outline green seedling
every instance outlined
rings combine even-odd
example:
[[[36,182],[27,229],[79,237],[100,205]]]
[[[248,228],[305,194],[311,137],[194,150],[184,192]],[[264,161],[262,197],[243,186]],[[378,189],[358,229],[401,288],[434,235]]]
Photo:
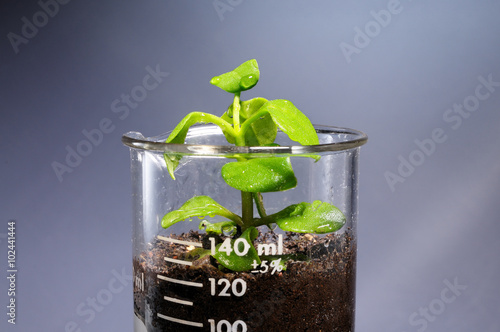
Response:
[[[267,157],[249,158],[245,156],[234,156],[235,161],[225,164],[221,170],[222,179],[230,186],[241,191],[241,215],[232,212],[208,196],[195,196],[184,203],[179,209],[167,213],[162,219],[162,227],[167,228],[178,222],[195,217],[224,217],[225,221],[214,223],[202,219],[199,228],[224,240],[211,248],[197,250],[197,254],[201,256],[212,255],[222,267],[234,271],[247,271],[260,264],[262,259],[269,256],[259,255],[253,244],[259,233],[257,227],[264,226],[272,227],[276,226],[285,231],[300,233],[324,234],[337,231],[345,225],[346,218],[340,210],[330,203],[318,201],[293,204],[274,214],[266,215],[262,193],[284,191],[297,187],[297,181],[289,157]],[[242,101],[240,97],[241,92],[249,89],[257,84],[260,74],[256,60],[248,60],[232,71],[212,78],[210,83],[234,95],[233,102],[222,116],[201,112],[193,112],[184,117],[167,138],[166,143],[183,144],[190,127],[202,123],[212,123],[220,127],[229,143],[239,146],[270,146],[275,145],[278,128],[292,140],[302,145],[319,145],[317,134],[309,119],[288,100],[269,100],[258,98]],[[169,174],[175,181],[175,170],[181,159],[181,155],[165,153],[164,157]],[[282,264],[290,259],[303,259],[291,254],[272,257]],[[254,217],[254,203],[259,216]],[[320,157],[312,155],[315,160]]]

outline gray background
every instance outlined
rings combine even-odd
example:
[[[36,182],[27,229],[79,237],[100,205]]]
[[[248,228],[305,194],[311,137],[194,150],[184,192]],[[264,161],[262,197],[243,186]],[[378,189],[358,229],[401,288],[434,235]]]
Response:
[[[43,9],[37,1],[2,2],[0,25],[1,185],[0,242],[0,331],[71,331],[70,326],[76,326],[82,331],[132,331],[131,232],[129,154],[119,139],[124,132],[135,130],[150,136],[168,131],[189,111],[223,112],[231,97],[208,83],[209,79],[251,58],[257,58],[262,73],[260,83],[243,97],[289,98],[316,123],[350,127],[367,132],[370,142],[361,150],[357,331],[368,331],[500,331],[499,203],[500,191],[500,88],[497,82],[488,88],[481,86],[480,76],[500,83],[500,1],[447,0],[355,1],[254,1],[248,0],[192,1],[67,1],[49,8],[53,16],[39,14]],[[7,221],[17,219],[17,325],[7,324]],[[110,129],[77,164],[58,178],[52,163],[66,164],[67,148],[76,149],[86,139],[82,131],[96,129],[104,118]],[[170,74],[125,113],[122,94],[138,93],[150,67]],[[30,37],[19,43],[25,21],[38,20],[38,32],[23,30]],[[394,10],[382,25],[369,13]],[[452,114],[453,106],[465,103],[474,111]],[[100,295],[107,305],[91,307],[87,301]],[[346,56],[341,47],[357,47],[356,51]],[[412,160],[417,166],[404,168],[402,160]],[[356,35],[368,28],[369,40]],[[436,128],[439,143],[429,143]],[[390,186],[388,172],[399,179]],[[227,5],[219,14],[214,3]],[[114,113],[112,103],[123,108]],[[449,284],[459,285],[450,291]]]

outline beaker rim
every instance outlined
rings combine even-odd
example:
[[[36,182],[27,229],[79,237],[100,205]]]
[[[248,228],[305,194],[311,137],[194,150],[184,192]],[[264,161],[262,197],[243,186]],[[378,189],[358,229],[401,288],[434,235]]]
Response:
[[[365,144],[369,137],[363,132],[349,128],[319,125],[313,125],[320,139],[320,144],[316,145],[296,145],[266,146],[244,146],[226,145],[200,144],[183,144],[165,143],[170,132],[152,137],[145,137],[139,132],[132,131],[125,133],[122,137],[122,143],[131,148],[142,150],[191,155],[213,156],[244,155],[250,154],[255,156],[260,155],[264,156],[269,155],[298,155],[317,154],[343,151],[357,148]],[[223,135],[222,131],[218,126],[210,124],[193,125],[188,132],[188,137],[200,137],[203,135]],[[322,138],[327,137],[334,142],[321,143]],[[283,133],[279,129],[278,133]]]

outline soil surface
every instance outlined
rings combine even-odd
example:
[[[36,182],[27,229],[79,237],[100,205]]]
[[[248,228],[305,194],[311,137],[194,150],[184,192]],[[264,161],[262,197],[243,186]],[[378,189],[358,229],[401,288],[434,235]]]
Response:
[[[344,235],[330,234],[320,237],[315,235],[286,232],[283,237],[283,253],[307,255],[308,261],[289,260],[285,269],[281,271],[275,266],[262,273],[266,268],[261,266],[252,272],[231,272],[217,267],[217,262],[209,256],[194,261],[191,266],[166,261],[165,257],[176,259],[187,259],[191,247],[158,239],[148,245],[148,251],[134,258],[134,299],[135,313],[146,325],[149,331],[208,331],[212,332],[277,331],[328,331],[345,332],[354,331],[356,245],[347,231]],[[209,249],[210,245],[206,234],[192,232],[172,237],[179,240],[202,243],[204,248]],[[267,233],[254,240],[255,247],[260,243],[276,243],[277,235]],[[189,281],[197,286],[181,284],[172,280]]]

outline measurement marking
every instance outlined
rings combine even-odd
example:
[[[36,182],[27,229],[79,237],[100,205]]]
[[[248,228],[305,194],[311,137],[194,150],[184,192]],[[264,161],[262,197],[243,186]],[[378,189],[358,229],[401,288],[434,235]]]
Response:
[[[203,323],[199,323],[185,320],[175,318],[163,315],[159,313],[156,315],[160,318],[170,321],[186,325],[197,327],[203,327]]]
[[[161,236],[157,236],[159,240],[167,241],[173,243],[185,245],[190,245],[198,247],[202,247],[202,244],[197,242],[192,242],[179,240],[171,238]]]
[[[164,299],[168,301],[176,303],[181,304],[192,306],[193,306],[193,302],[189,301],[182,300],[170,297],[164,296]]]
[[[167,277],[161,275],[157,275],[157,278],[163,280],[170,282],[176,283],[189,286],[196,287],[203,287],[203,284],[201,283],[187,281],[175,279]]]
[[[167,257],[164,257],[165,260],[169,262],[180,264],[191,266],[192,264],[192,262],[176,259],[171,258]]]

